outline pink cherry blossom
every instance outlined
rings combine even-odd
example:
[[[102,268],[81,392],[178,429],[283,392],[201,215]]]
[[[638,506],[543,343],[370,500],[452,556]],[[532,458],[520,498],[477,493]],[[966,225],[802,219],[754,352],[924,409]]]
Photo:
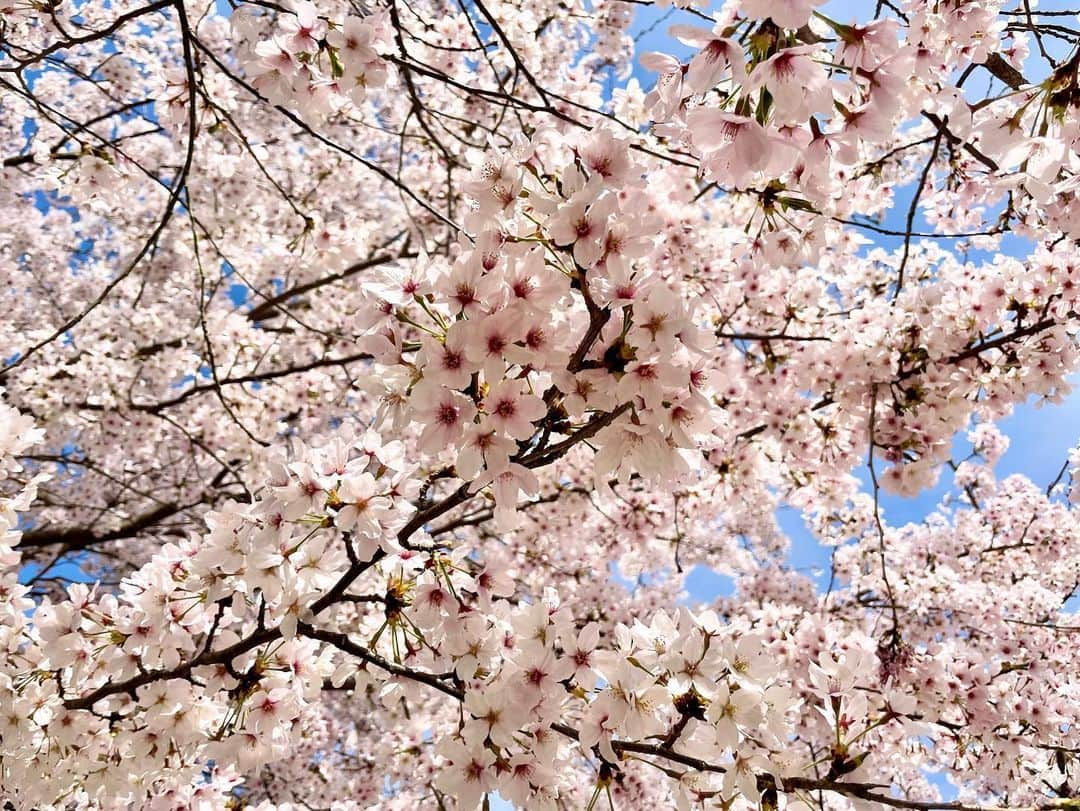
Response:
[[[818,0],[629,2],[237,2],[228,3],[0,3],[0,274],[4,281],[0,362],[0,780],[5,808],[479,809],[720,808],[1066,808],[1080,785],[1075,595],[1080,577],[1080,450],[1053,442],[1080,366],[1080,84],[1068,16],[1034,4],[911,1],[860,5],[851,21]],[[1035,405],[1046,443],[1023,433]]]

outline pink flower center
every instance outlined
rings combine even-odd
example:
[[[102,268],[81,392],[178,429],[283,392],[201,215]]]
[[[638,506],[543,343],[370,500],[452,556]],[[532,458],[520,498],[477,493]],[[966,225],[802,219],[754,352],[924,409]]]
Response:
[[[452,370],[457,370],[461,368],[462,364],[462,358],[461,353],[448,349],[444,350],[443,363],[445,369]]]
[[[438,423],[444,426],[452,426],[457,422],[458,418],[457,409],[451,404],[445,403],[440,405],[436,415],[436,419]]]

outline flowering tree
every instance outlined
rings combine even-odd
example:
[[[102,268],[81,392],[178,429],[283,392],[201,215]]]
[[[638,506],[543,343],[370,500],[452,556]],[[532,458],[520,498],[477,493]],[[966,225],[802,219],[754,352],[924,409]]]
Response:
[[[818,0],[741,0],[669,11],[674,54],[636,53],[627,31],[642,0],[321,0],[281,5],[271,0],[0,0],[0,270],[5,285],[0,333],[0,796],[6,808],[478,809],[501,799],[519,808],[903,809],[1074,808],[1080,803],[1080,660],[1066,603],[1080,584],[1080,517],[1070,502],[1070,459],[1051,485],[992,473],[1008,442],[993,423],[1029,397],[1060,400],[1076,367],[1080,274],[1080,32],[1073,14],[990,0],[880,0],[857,24],[831,18]],[[828,591],[791,569],[774,510],[794,506],[833,559]],[[952,466],[956,493],[923,525],[889,526],[878,502],[881,490],[918,494]],[[731,576],[735,593],[704,606],[687,600],[684,575],[697,565]],[[634,60],[656,77],[647,93],[628,75]],[[954,438],[967,432],[973,453],[953,459]]]

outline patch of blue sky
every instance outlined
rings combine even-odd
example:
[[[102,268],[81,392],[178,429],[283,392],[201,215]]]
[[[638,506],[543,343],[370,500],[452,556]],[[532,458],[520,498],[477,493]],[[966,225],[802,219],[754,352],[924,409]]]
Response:
[[[44,214],[54,209],[62,210],[70,216],[73,221],[78,221],[82,218],[77,207],[66,203],[69,198],[59,196],[55,191],[48,191],[41,189],[34,191],[34,205],[40,212]]]
[[[32,586],[48,581],[63,587],[76,583],[93,583],[96,579],[84,571],[81,564],[84,556],[74,555],[64,557],[54,562],[47,563],[27,564],[20,569],[18,577],[21,584]]]
[[[247,303],[250,293],[250,289],[246,284],[238,283],[233,283],[228,286],[227,292],[228,298],[235,306],[240,307]]]
[[[69,443],[61,447],[60,451],[57,455],[57,461],[51,463],[61,479],[68,480],[82,477],[85,473],[85,469],[82,465],[86,457],[85,453],[77,444]]]
[[[699,599],[698,595],[707,594],[713,599],[732,596],[735,591],[734,581],[730,576],[719,573],[709,567],[696,563],[684,576],[684,585],[691,600]]]

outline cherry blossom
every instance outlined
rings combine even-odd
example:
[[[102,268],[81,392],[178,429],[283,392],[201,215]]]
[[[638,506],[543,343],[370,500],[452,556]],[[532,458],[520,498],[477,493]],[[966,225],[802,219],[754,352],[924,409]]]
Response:
[[[96,2],[0,4],[0,272],[5,280],[0,342],[0,783],[5,808],[477,809],[718,808],[1068,808],[1079,792],[1075,648],[1080,454],[1069,437],[1049,482],[1015,475],[1004,417],[1035,401],[1050,420],[1075,383],[1080,292],[1080,95],[1073,21],[1056,10],[989,2],[869,4],[848,21],[819,1],[695,3],[553,2]],[[889,497],[943,493],[930,515],[901,522]],[[701,594],[695,571],[729,579],[723,594]],[[826,569],[813,578],[794,564],[811,545]],[[638,52],[635,36],[652,25],[654,51]],[[785,514],[802,520],[806,537],[788,537]]]

